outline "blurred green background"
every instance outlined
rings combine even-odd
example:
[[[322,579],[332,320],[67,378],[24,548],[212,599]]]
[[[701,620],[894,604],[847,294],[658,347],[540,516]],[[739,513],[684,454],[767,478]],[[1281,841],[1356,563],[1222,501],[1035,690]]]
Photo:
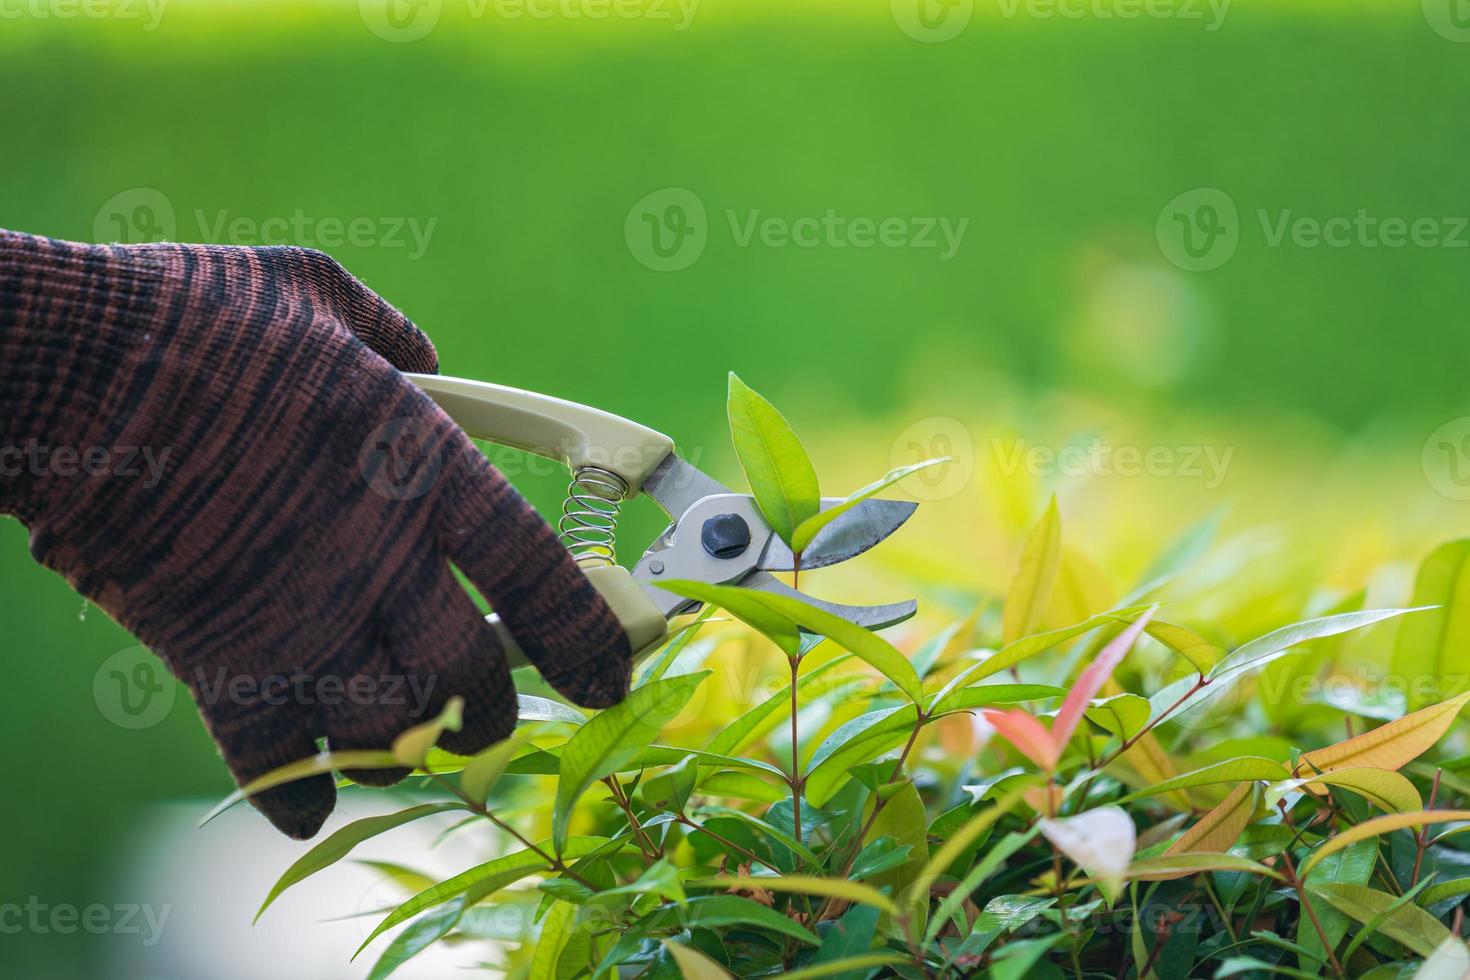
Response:
[[[404,8],[397,31],[381,4],[170,1],[155,24],[142,0],[99,6],[110,15],[61,17],[66,0],[0,3],[0,226],[70,239],[262,241],[322,246],[431,333],[446,370],[593,403],[672,433],[714,471],[735,479],[723,427],[724,374],[733,369],[787,410],[824,468],[859,486],[903,454],[897,433],[938,416],[963,418],[984,457],[993,422],[1014,436],[1056,440],[1116,425],[1137,445],[1219,443],[1236,454],[1229,481],[1030,481],[1003,507],[970,486],[947,503],[1009,544],[1048,486],[1071,494],[1097,550],[1136,570],[1152,553],[1124,541],[1129,529],[1183,523],[1228,502],[1235,516],[1316,528],[1324,568],[1347,585],[1366,567],[1417,560],[1425,542],[1465,530],[1464,504],[1433,466],[1432,432],[1466,414],[1470,248],[1469,130],[1460,98],[1470,77],[1470,41],[1445,4],[1235,1],[1220,20],[1201,2],[1160,17],[1103,16],[1128,4],[1096,0],[1049,18],[1039,4],[976,0],[914,19],[902,0],[791,3],[703,0],[687,22],[669,0],[661,17],[530,16],[460,0]],[[127,828],[156,801],[224,795],[230,783],[198,721],[182,702],[160,725],[134,732],[111,725],[92,699],[97,666],[133,641],[28,558],[21,526],[0,520],[1,741],[12,764],[0,821],[0,903],[36,896],[82,905],[107,898],[133,841]],[[753,213],[785,220],[827,215],[964,229],[955,249],[854,244],[828,234],[810,248],[740,238]],[[963,588],[990,588],[1010,570],[939,507],[904,560],[970,573]],[[103,940],[85,935],[5,935],[0,940],[6,975],[97,975]],[[1435,243],[1394,246],[1363,232],[1340,246],[1271,238],[1280,220],[1359,215],[1435,222]],[[686,212],[705,247],[686,267],[663,272],[639,233],[692,195],[705,215]],[[1202,236],[1213,213],[1228,231],[1199,265],[1172,235],[1182,212]],[[556,506],[559,481],[541,476],[523,483],[540,505]],[[1202,212],[1201,187],[1221,190],[1237,215]],[[335,242],[329,222],[357,222],[371,241]],[[626,537],[646,540],[657,516],[636,507]],[[943,13],[966,20],[948,41]]]

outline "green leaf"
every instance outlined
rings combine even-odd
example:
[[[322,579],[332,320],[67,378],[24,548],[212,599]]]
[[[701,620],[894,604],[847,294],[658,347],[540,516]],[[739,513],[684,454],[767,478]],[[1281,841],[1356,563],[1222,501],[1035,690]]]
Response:
[[[1413,904],[1403,904],[1389,911],[1396,901],[1394,896],[1362,885],[1342,883],[1307,884],[1309,890],[1323,898],[1339,911],[1361,923],[1367,924],[1382,916],[1377,929],[1424,958],[1432,956],[1440,945],[1452,936],[1449,930],[1431,915]]]
[[[870,498],[907,477],[929,467],[950,461],[951,457],[937,457],[914,464],[893,469],[880,479],[852,493],[842,501],[804,520],[796,529],[790,544],[794,552],[803,552],[821,530],[834,520],[863,501]]]
[[[896,915],[899,909],[888,896],[874,887],[845,879],[792,875],[777,876],[733,876],[710,879],[699,882],[701,886],[721,887],[729,889],[762,889],[776,892],[838,898],[867,905],[890,915]]]
[[[391,752],[401,765],[416,768],[422,765],[444,731],[459,731],[462,726],[462,714],[464,699],[458,695],[450,698],[436,718],[406,730],[394,739]]]
[[[714,585],[698,581],[673,579],[656,583],[661,587],[677,595],[721,608],[774,642],[790,657],[798,656],[801,651],[800,629],[797,622],[758,600],[759,592],[732,586]]]
[[[1315,867],[1305,880],[1307,885],[1339,883],[1366,885],[1372,876],[1378,853],[1378,841],[1370,839],[1362,841],[1332,855]],[[1307,916],[1299,916],[1297,932],[1297,941],[1314,965],[1325,963],[1328,959],[1322,936]],[[1328,944],[1335,949],[1346,933],[1349,923],[1348,918],[1331,906],[1324,902],[1314,908]],[[1303,962],[1302,967],[1310,968],[1311,964]]]
[[[575,933],[577,910],[575,905],[560,901],[554,901],[542,924],[540,933],[536,941],[528,976],[530,980],[557,980],[562,974],[560,963],[563,953],[567,951]]]
[[[1008,590],[1003,609],[1002,644],[1010,644],[1031,634],[1045,611],[1059,572],[1061,555],[1061,529],[1056,497],[1052,496],[1038,525],[1032,530],[1024,546],[1019,565]]]
[[[983,834],[989,832],[994,825],[1019,802],[1026,788],[1042,780],[1040,776],[1028,777],[1025,784],[1009,791],[992,806],[980,811],[947,838],[942,846],[929,856],[909,886],[912,893],[907,899],[912,903],[927,900],[932,885],[949,870],[952,864]]]
[[[746,772],[724,770],[712,773],[701,780],[698,787],[702,795],[721,798],[738,799],[769,804],[773,804],[789,797],[789,789],[774,785]]]
[[[325,752],[284,765],[253,780],[225,798],[200,820],[199,826],[203,826],[244,798],[287,783],[340,770],[357,770],[399,768],[403,765],[390,750],[346,750],[337,752]]]
[[[1246,643],[1221,660],[1208,675],[1208,684],[1187,697],[1173,712],[1173,717],[1177,717],[1227,690],[1238,681],[1282,656],[1293,647],[1311,641],[1352,631],[1412,612],[1421,612],[1420,607],[1362,610],[1312,619],[1280,628]],[[1196,682],[1196,678],[1185,677],[1161,690],[1150,698],[1156,712],[1160,712],[1184,697]]]
[[[809,631],[824,636],[878,670],[912,701],[918,703],[923,697],[922,682],[916,670],[903,654],[876,633],[797,598],[754,590],[741,589],[757,601]]]
[[[682,710],[709,671],[663,679],[632,691],[624,701],[600,713],[575,732],[563,748],[553,816],[553,839],[559,852],[566,839],[573,805],[594,782],[614,772],[649,746],[663,727]]]
[[[821,495],[817,476],[806,451],[783,415],[731,372],[729,379],[727,409],[734,448],[762,514],[775,532],[797,552],[793,542],[796,528],[819,511]]]
[[[256,922],[264,912],[287,888],[336,863],[349,854],[358,844],[404,824],[427,816],[454,811],[465,811],[465,807],[459,803],[421,804],[395,813],[356,820],[335,832],[315,846],[292,865],[273,886],[254,917]]]
[[[1088,719],[1113,735],[1126,739],[1138,733],[1147,723],[1151,715],[1151,705],[1147,699],[1133,693],[1125,693],[1106,698],[1094,699],[1085,714]]]
[[[1277,761],[1261,757],[1243,756],[1213,764],[1143,788],[1122,798],[1124,802],[1175,790],[1226,783],[1232,784],[1252,780],[1278,781],[1289,774],[1285,765]]]
[[[910,847],[910,857],[904,864],[870,877],[871,885],[878,888],[888,887],[894,895],[900,896],[897,904],[913,930],[922,934],[927,921],[929,898],[927,888],[914,889],[910,887],[920,877],[928,863],[927,822],[923,802],[912,782],[905,782],[886,801],[871,820],[864,843],[886,836],[894,838],[899,845]],[[865,818],[871,813],[878,796],[869,796]]]
[[[717,928],[723,926],[739,926],[746,929],[765,929],[798,939],[812,945],[821,945],[818,936],[783,914],[751,900],[736,895],[693,896],[684,906],[666,906],[649,915],[643,922],[644,932],[651,932],[670,927],[694,927]]]
[[[1460,692],[1438,690],[1431,683],[1443,678],[1463,678],[1470,673],[1470,538],[1448,542],[1431,552],[1419,567],[1412,600],[1416,606],[1438,606],[1401,624],[1394,653],[1393,670],[1400,677],[1414,679],[1415,683],[1405,685],[1410,709],[1419,708]]]
[[[464,896],[461,896],[441,907],[431,910],[413,921],[390,943],[373,967],[367,980],[383,980],[405,962],[448,934],[460,922],[465,906]]]
[[[465,795],[477,803],[484,804],[499,777],[503,774],[512,757],[523,743],[520,738],[513,734],[510,738],[493,745],[474,756],[460,774],[460,788]]]
[[[418,893],[396,908],[377,925],[354,954],[354,959],[379,935],[424,910],[441,904],[463,894],[484,897],[530,875],[551,870],[551,866],[540,853],[527,848],[477,866],[434,885]],[[576,858],[589,854],[608,843],[606,837],[572,838],[563,850],[563,857]],[[544,841],[538,847],[545,853],[551,841]]]
[[[1464,877],[1434,884],[1423,892],[1420,897],[1420,905],[1426,908],[1430,908],[1439,903],[1452,898],[1457,898],[1466,894],[1470,894],[1470,877]]]
[[[998,842],[988,845],[983,858],[965,874],[961,880],[940,903],[935,910],[925,934],[926,941],[932,941],[947,921],[952,921],[961,934],[965,933],[966,925],[961,916],[964,903],[973,892],[1010,857],[1031,841],[1040,830],[1034,825],[1025,832],[1009,833]]]
[[[705,806],[698,811],[703,815],[717,816],[737,820],[744,823],[795,853],[808,863],[816,865],[822,862],[804,843],[798,841],[792,834],[762,818],[737,809],[717,806]]]
[[[640,791],[643,800],[656,810],[678,813],[682,812],[694,788],[698,769],[696,757],[692,753],[676,764],[643,782]]]
[[[849,879],[858,881],[877,873],[906,863],[912,850],[909,845],[900,846],[893,838],[884,836],[876,839],[865,845],[854,859],[848,875]]]

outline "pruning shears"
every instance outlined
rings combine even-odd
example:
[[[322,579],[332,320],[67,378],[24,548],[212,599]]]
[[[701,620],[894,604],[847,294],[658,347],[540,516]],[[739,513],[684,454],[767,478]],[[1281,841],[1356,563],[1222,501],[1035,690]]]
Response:
[[[682,579],[717,585],[733,585],[794,597],[858,625],[876,630],[906,620],[917,611],[915,601],[859,606],[831,603],[797,591],[770,573],[796,569],[796,555],[765,520],[754,497],[728,488],[677,454],[672,438],[633,421],[584,405],[541,394],[470,379],[411,373],[407,375],[471,436],[567,464],[572,476],[558,527],[560,538],[620,620],[636,656],[649,651],[667,636],[670,618],[699,610],[700,603],[659,587],[659,582]],[[800,555],[800,570],[835,565],[867,551],[901,526],[918,506],[911,502],[873,498],[857,504],[823,528]],[[631,570],[617,564],[614,538],[621,505],[643,492],[672,519]],[[495,626],[512,667],[527,662],[507,630],[493,613],[488,620]],[[843,498],[822,498],[821,510],[843,503]]]

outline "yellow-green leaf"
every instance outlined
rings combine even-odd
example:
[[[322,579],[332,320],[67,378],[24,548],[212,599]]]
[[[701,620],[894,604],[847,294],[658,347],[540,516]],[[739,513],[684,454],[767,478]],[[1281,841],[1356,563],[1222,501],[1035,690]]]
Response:
[[[1470,691],[1455,698],[1412,713],[1368,732],[1302,756],[1296,770],[1298,776],[1337,769],[1359,767],[1396,770],[1432,747],[1447,731],[1470,698]]]
[[[1226,871],[1244,872],[1281,880],[1282,875],[1255,861],[1226,853],[1192,852],[1179,854],[1167,854],[1137,861],[1130,865],[1125,874],[1128,879],[1151,881],[1167,880],[1191,876],[1205,872]]]
[[[1390,770],[1362,767],[1353,767],[1333,770],[1310,777],[1282,781],[1271,785],[1266,804],[1272,806],[1289,792],[1300,790],[1321,794],[1326,786],[1338,786],[1360,795],[1381,809],[1390,812],[1408,812],[1422,809],[1423,803],[1416,787],[1403,775]]]
[[[1454,938],[1449,930],[1431,915],[1412,903],[1403,903],[1389,912],[1398,900],[1394,896],[1362,885],[1343,883],[1309,884],[1308,888],[1313,893],[1319,895],[1339,911],[1361,923],[1377,922],[1377,930],[1402,944],[1420,956],[1429,957],[1448,939]]]
[[[732,975],[720,965],[702,953],[688,946],[664,939],[663,945],[677,965],[684,980],[728,980]]]
[[[727,408],[734,447],[757,503],[768,524],[795,551],[793,541],[796,528],[819,511],[821,497],[817,475],[802,444],[783,415],[765,399],[746,385],[732,372],[729,376]]]
[[[1126,692],[1105,698],[1095,699],[1085,712],[1087,719],[1114,735],[1126,739],[1138,733],[1148,722],[1151,712],[1150,701],[1138,695]]]
[[[522,740],[514,734],[510,738],[491,746],[474,756],[461,773],[460,786],[465,795],[477,803],[483,804],[512,757],[521,748]]]
[[[1300,873],[1303,877],[1327,856],[1356,842],[1394,831],[1437,823],[1470,820],[1470,810],[1435,810],[1385,815],[1365,821],[1342,832],[1322,843],[1302,862]]]
[[[701,886],[716,886],[731,889],[762,889],[776,892],[811,895],[842,899],[870,906],[890,915],[897,914],[898,908],[888,896],[874,887],[846,879],[791,875],[776,876],[727,876],[699,881]]]
[[[460,731],[462,724],[463,697],[455,696],[450,699],[436,718],[406,730],[395,738],[392,747],[392,753],[401,765],[415,768],[422,765],[444,731]]]
[[[556,980],[561,975],[558,967],[561,956],[572,938],[576,926],[577,906],[567,902],[555,901],[543,920],[530,966],[529,980]]]
[[[821,977],[833,976],[850,972],[866,973],[876,967],[910,962],[909,958],[889,953],[869,953],[819,964],[781,973],[788,980],[810,980]]]
[[[1173,790],[1225,783],[1235,783],[1252,780],[1279,780],[1288,775],[1286,768],[1282,763],[1262,757],[1244,756],[1210,765],[1141,789],[1123,798],[1123,802]]]
[[[1253,781],[1240,784],[1220,803],[1168,848],[1165,855],[1175,855],[1193,852],[1226,852],[1235,842],[1256,813],[1261,801],[1261,791],[1258,783]]]
[[[1437,606],[1405,621],[1399,629],[1393,663],[1395,675],[1416,681],[1406,685],[1410,708],[1417,708],[1443,697],[1445,693],[1426,686],[1423,681],[1436,682],[1443,678],[1462,678],[1470,673],[1470,538],[1448,542],[1426,556],[1418,571],[1413,594],[1414,605]]]
[[[1031,532],[1024,546],[1018,569],[1007,592],[1002,618],[1002,643],[1009,644],[1032,633],[1045,611],[1058,575],[1061,553],[1061,528],[1056,499],[1053,495],[1039,523]]]

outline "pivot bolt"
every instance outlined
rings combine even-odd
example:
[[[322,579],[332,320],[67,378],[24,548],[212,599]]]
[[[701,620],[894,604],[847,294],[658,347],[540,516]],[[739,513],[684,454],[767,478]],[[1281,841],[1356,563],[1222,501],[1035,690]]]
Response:
[[[751,541],[751,531],[745,519],[738,514],[728,513],[714,516],[704,522],[701,532],[701,542],[706,552],[717,559],[732,559],[744,553]]]

